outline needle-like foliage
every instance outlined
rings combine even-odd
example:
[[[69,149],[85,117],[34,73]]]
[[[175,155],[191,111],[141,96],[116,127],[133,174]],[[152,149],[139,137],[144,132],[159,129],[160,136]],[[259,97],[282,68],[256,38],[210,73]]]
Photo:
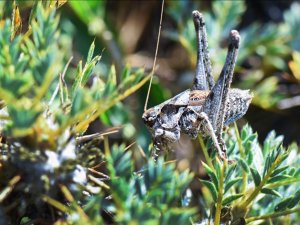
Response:
[[[119,127],[91,134],[86,132],[92,121],[100,120],[109,127],[114,125],[113,118],[123,118],[126,110],[122,101],[136,91],[149,80],[142,69],[125,66],[121,72],[113,65],[107,65],[108,71],[105,75],[97,73],[97,67],[105,51],[97,53],[95,41],[91,43],[86,58],[78,61],[68,56],[70,46],[63,45],[60,20],[55,7],[61,7],[60,2],[35,3],[30,16],[28,29],[21,32],[19,9],[14,1],[7,4],[6,13],[3,1],[0,5],[0,183],[0,224],[174,224],[284,224],[287,220],[291,224],[299,220],[300,180],[299,153],[295,144],[285,148],[282,144],[283,137],[271,132],[262,145],[258,143],[258,135],[247,125],[240,130],[236,127],[228,129],[224,135],[228,151],[228,157],[232,162],[220,161],[214,152],[208,153],[211,148],[211,142],[205,143],[198,137],[206,160],[201,164],[208,176],[200,179],[188,170],[178,170],[176,163],[160,158],[155,162],[148,158],[147,151],[136,144],[127,146],[114,140],[110,135],[117,131]],[[213,2],[214,15],[208,22],[219,24],[218,32],[236,25],[240,14],[245,9],[241,3],[231,3],[225,7],[224,3]],[[87,23],[96,23],[96,13],[103,15],[104,11],[93,11],[94,2],[73,2],[69,5],[80,15],[81,20]],[[298,29],[286,31],[284,24],[290,23],[297,27],[297,12],[292,9],[284,15],[285,22],[279,32],[289,32],[293,35],[297,35]],[[299,73],[299,53],[294,52],[293,59],[289,65],[296,77]],[[265,31],[263,38],[257,40],[257,45],[262,46],[271,35],[270,28]],[[93,32],[101,36],[101,32],[106,29],[104,25]],[[82,12],[80,6],[91,13],[89,18]],[[223,11],[234,9],[230,18]],[[184,34],[188,36],[190,24],[184,28]],[[187,48],[190,41],[181,38],[180,39]],[[267,83],[268,88],[273,88],[275,83]],[[246,31],[245,36],[251,35],[251,29]],[[218,33],[212,37],[221,38],[222,34]],[[223,23],[217,23],[219,16],[223,19]],[[276,61],[281,55],[285,52],[279,52]],[[136,160],[137,153],[142,160]],[[298,42],[289,43],[294,47]],[[245,45],[248,52],[252,49]]]

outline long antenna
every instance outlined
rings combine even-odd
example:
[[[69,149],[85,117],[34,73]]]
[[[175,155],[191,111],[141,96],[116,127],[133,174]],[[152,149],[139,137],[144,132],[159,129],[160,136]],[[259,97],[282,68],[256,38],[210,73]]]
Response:
[[[147,109],[147,106],[151,89],[152,82],[155,69],[157,56],[159,44],[160,38],[161,29],[162,25],[163,12],[164,6],[164,0],[162,0],[161,10],[160,21],[158,34],[157,38],[157,42],[156,47],[154,60],[153,65],[151,72],[149,76],[150,76],[149,86],[148,89],[145,103],[144,107],[144,111],[148,110]]]

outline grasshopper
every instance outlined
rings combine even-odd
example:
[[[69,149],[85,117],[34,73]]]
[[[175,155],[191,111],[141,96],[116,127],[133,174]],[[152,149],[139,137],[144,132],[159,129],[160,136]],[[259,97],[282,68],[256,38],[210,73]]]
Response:
[[[162,150],[170,149],[171,144],[179,140],[181,132],[186,134],[195,139],[199,133],[203,137],[208,137],[212,138],[213,144],[222,160],[226,160],[226,146],[222,137],[223,128],[242,117],[246,113],[252,98],[252,94],[247,90],[234,89],[230,87],[237,58],[240,42],[240,36],[237,30],[230,31],[228,51],[225,64],[217,81],[214,81],[209,56],[206,30],[203,15],[197,11],[193,11],[193,20],[197,37],[197,62],[195,76],[192,88],[184,91],[172,98],[160,104],[145,111],[142,117],[152,136],[154,145],[152,156],[155,159],[165,151]]]

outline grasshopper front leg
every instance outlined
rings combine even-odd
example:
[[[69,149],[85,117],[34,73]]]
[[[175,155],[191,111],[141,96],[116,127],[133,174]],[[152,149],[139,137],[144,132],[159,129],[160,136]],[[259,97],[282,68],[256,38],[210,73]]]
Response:
[[[226,151],[224,151],[224,142],[220,142],[217,136],[216,135],[211,122],[209,119],[208,115],[204,112],[197,113],[196,111],[191,108],[188,108],[182,116],[180,121],[179,122],[182,131],[187,134],[192,138],[196,138],[199,134],[200,135],[204,137],[211,137],[214,146],[217,150],[219,157],[223,160],[227,159],[226,156]]]
[[[207,114],[205,112],[201,112],[198,116],[200,120],[203,120],[205,128],[206,128],[206,132],[211,138],[215,147],[217,150],[219,157],[223,160],[227,160],[226,151],[226,147],[224,142],[223,139],[219,139],[216,135],[212,125],[209,119]],[[224,148],[225,145],[225,150]]]

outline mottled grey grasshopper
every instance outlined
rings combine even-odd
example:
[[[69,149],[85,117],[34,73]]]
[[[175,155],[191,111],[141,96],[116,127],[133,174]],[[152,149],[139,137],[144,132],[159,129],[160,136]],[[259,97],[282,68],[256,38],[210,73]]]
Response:
[[[197,11],[192,12],[197,38],[197,59],[196,72],[193,87],[158,105],[145,111],[142,117],[146,125],[149,129],[152,135],[154,144],[153,154],[154,160],[161,154],[162,150],[169,149],[171,143],[179,140],[181,132],[187,134],[192,138],[196,138],[198,134],[204,137],[211,137],[214,145],[221,159],[226,159],[226,147],[221,135],[224,126],[228,125],[240,118],[245,114],[251,101],[252,97],[248,90],[232,89],[230,87],[232,80],[235,63],[237,58],[240,41],[240,35],[235,29],[230,32],[228,51],[225,64],[217,81],[215,82],[212,75],[208,49],[207,38],[204,17]]]

